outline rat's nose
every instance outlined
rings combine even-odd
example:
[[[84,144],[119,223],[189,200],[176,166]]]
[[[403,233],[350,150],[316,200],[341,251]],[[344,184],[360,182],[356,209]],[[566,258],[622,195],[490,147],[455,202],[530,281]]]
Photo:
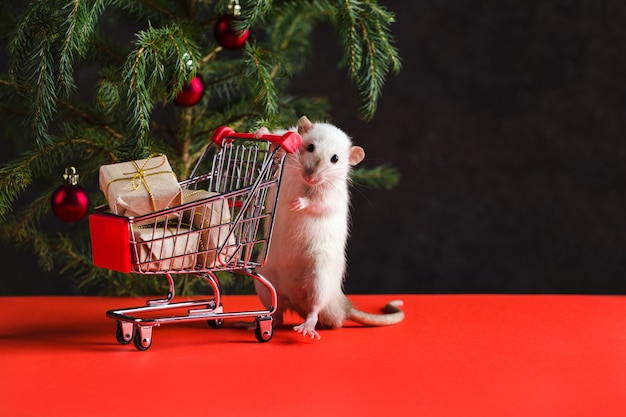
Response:
[[[313,176],[309,175],[305,175],[304,178],[304,180],[308,185],[313,186],[319,183],[320,182],[319,179]]]

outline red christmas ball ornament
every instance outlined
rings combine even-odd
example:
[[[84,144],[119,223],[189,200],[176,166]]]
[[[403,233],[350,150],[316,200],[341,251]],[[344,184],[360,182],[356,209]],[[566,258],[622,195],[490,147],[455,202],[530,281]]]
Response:
[[[51,202],[52,212],[61,220],[67,222],[75,222],[81,219],[87,214],[90,205],[88,194],[83,187],[77,184],[79,177],[74,167],[69,167],[65,169],[64,178],[66,182],[57,188],[52,195]]]
[[[175,96],[174,102],[181,106],[188,107],[193,106],[200,102],[205,92],[205,86],[203,81],[200,76],[196,75],[186,87],[179,93]]]
[[[233,15],[227,15],[220,18],[215,25],[214,32],[215,38],[219,45],[226,49],[233,50],[241,49],[245,44],[249,36],[249,30],[237,30],[233,28],[233,24],[237,21],[237,17]]]

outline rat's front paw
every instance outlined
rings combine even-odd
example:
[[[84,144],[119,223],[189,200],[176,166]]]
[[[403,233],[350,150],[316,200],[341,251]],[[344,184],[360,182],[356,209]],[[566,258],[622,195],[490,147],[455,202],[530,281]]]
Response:
[[[300,211],[304,209],[308,206],[309,201],[308,199],[303,197],[300,197],[295,199],[290,202],[290,210],[293,211]]]
[[[254,133],[254,137],[257,139],[259,139],[263,136],[271,133],[269,131],[266,127],[261,127]]]

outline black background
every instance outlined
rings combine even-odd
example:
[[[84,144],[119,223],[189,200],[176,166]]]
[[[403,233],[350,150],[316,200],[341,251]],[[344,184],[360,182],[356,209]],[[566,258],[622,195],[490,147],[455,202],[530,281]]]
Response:
[[[441,0],[433,1],[380,1],[397,16],[393,29],[403,61],[401,74],[388,77],[375,119],[366,123],[357,118],[358,97],[344,70],[336,68],[341,55],[332,28],[322,25],[315,33],[316,62],[294,88],[295,93],[330,97],[332,121],[366,149],[366,166],[392,165],[402,173],[401,181],[391,192],[359,188],[353,191],[353,229],[348,252],[349,269],[345,289],[350,293],[626,293],[626,223],[624,209],[626,205],[626,3],[620,0],[541,1],[521,0]],[[1,262],[6,266],[0,282],[0,294],[59,294],[71,291],[66,278],[39,272],[30,253],[8,247],[2,250]]]

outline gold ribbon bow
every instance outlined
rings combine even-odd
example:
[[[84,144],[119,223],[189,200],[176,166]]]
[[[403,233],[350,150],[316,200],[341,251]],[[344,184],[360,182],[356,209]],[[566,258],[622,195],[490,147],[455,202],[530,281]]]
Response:
[[[121,174],[126,177],[113,179],[107,185],[106,193],[107,197],[110,184],[117,181],[130,180],[132,190],[137,190],[143,185],[149,195],[154,212],[157,210],[156,203],[152,192],[145,177],[162,174],[170,174],[175,175],[171,170],[167,170],[154,172],[148,172],[162,167],[166,162],[166,156],[160,153],[149,155],[141,167],[137,163],[137,161],[129,161],[133,164],[135,171]],[[146,168],[147,164],[153,159],[151,158],[161,156],[162,158],[161,162],[154,167]],[[133,177],[128,178],[129,174]]]

